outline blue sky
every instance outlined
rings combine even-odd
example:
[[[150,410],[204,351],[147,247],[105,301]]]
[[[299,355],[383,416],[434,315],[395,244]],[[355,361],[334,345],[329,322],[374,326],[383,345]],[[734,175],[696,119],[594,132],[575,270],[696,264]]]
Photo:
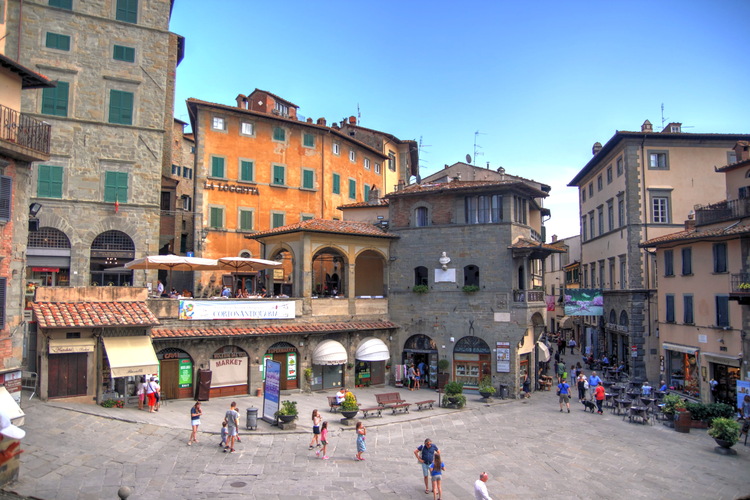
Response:
[[[646,118],[660,129],[663,103],[665,120],[682,122],[686,133],[750,133],[749,64],[744,60],[750,43],[750,0],[665,1],[420,1],[342,2],[213,0],[207,10],[205,0],[176,0],[170,29],[186,38],[186,55],[177,72],[176,117],[188,121],[184,100],[190,97],[232,105],[237,94],[247,94],[256,88],[268,90],[300,106],[299,114],[315,119],[325,117],[329,124],[360,112],[362,126],[389,132],[400,138],[422,140],[421,167],[422,177],[474,154],[475,131],[479,147],[475,162],[552,185],[551,195],[544,204],[552,210],[547,233],[565,237],[578,234],[577,190],[565,186],[591,157],[591,146],[597,141],[604,143],[618,130],[638,130]]]

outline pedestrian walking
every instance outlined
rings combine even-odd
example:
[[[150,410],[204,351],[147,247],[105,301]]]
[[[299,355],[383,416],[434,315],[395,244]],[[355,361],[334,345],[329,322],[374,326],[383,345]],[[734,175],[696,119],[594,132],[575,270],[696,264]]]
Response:
[[[489,495],[486,485],[488,479],[488,475],[486,472],[482,472],[479,477],[479,479],[475,481],[474,485],[475,499],[478,500],[493,500]]]
[[[228,437],[224,452],[235,453],[234,445],[239,425],[239,413],[236,409],[236,402],[232,401],[230,408],[225,415],[225,420],[227,424]]]
[[[601,378],[598,376],[596,371],[593,371],[588,381],[590,387],[594,387],[594,388],[598,386],[600,382],[602,382]]]
[[[309,450],[313,450],[316,445],[318,448],[321,446],[320,441],[320,425],[322,421],[322,417],[317,409],[314,409],[312,414],[313,430],[313,436],[311,441],[309,445]]]
[[[147,382],[146,387],[146,397],[148,402],[149,412],[154,412],[156,403],[156,392],[155,377],[151,377],[149,381]]]
[[[563,404],[567,405],[567,412],[570,413],[570,387],[567,383],[565,378],[563,378],[561,383],[558,385],[558,389],[557,393],[559,397],[560,408],[560,412],[563,412]]]
[[[228,435],[227,421],[225,419],[222,423],[222,428],[220,432],[221,438],[221,442],[219,443],[219,447],[227,447]]]
[[[560,361],[557,365],[557,369],[558,383],[560,383],[565,373],[565,366],[564,362]]]
[[[430,467],[430,472],[432,485],[433,497],[434,500],[441,500],[442,494],[442,474],[445,469],[445,465],[442,460],[440,452],[436,452],[434,455],[433,461]]]
[[[421,361],[417,366],[420,372],[421,382],[425,387],[429,388],[429,371],[427,366],[425,362]]]
[[[328,433],[328,421],[323,421],[321,425],[321,433],[320,437],[322,445],[322,449],[321,451],[323,456],[322,457],[323,460],[328,460],[329,456],[327,455]],[[316,451],[316,455],[320,455],[320,452]]]
[[[605,392],[605,388],[600,380],[594,391],[595,401],[596,399],[597,411],[599,415],[603,414],[603,410],[602,408],[603,402],[606,396]]]
[[[410,364],[408,374],[410,391],[413,391],[416,383],[416,370],[413,364]]]
[[[199,427],[201,423],[200,418],[202,415],[201,403],[197,401],[190,411],[192,431],[188,443],[189,447],[193,442],[198,443],[197,438],[197,434]]]
[[[419,368],[415,368],[415,387],[418,391],[420,389],[421,379],[421,372]]]
[[[366,445],[365,441],[366,437],[366,429],[364,425],[361,421],[358,421],[356,425],[356,435],[357,433],[356,443],[357,451],[356,460],[364,461],[366,459],[362,455],[366,450]]]
[[[579,402],[581,402],[586,399],[586,390],[588,383],[585,375],[581,372],[578,376],[576,381],[577,385],[578,392]]]
[[[143,411],[145,402],[146,392],[146,377],[142,375],[138,384],[137,392],[138,398],[138,409]]]
[[[434,454],[438,451],[438,447],[432,443],[431,439],[428,438],[424,440],[424,444],[419,446],[415,449],[414,454],[419,464],[421,464],[425,487],[425,494],[429,494],[429,484],[428,479],[430,475],[429,465],[434,461]]]
[[[574,338],[571,338],[569,341],[568,346],[570,350],[570,354],[573,355],[575,354],[576,340],[575,342]]]
[[[527,373],[524,378],[522,386],[522,389],[524,394],[524,398],[530,398],[530,384],[531,386],[529,374]]]
[[[160,408],[161,398],[161,390],[158,378],[153,378],[154,394],[155,400],[154,411],[158,412]]]

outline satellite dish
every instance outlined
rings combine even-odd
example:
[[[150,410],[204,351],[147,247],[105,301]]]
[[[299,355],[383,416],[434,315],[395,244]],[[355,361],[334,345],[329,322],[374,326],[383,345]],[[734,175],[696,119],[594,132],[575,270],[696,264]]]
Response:
[[[471,155],[469,154],[467,154],[465,158],[466,158],[466,162],[469,164],[471,164],[472,158],[471,160]]]

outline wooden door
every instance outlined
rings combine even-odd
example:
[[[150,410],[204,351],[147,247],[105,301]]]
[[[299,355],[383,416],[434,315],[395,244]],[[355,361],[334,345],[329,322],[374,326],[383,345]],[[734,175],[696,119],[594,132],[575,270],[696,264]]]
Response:
[[[48,393],[48,398],[79,396],[87,395],[87,353],[72,353],[70,354],[49,354],[48,384],[49,386]]]
[[[179,362],[178,358],[173,360],[162,360],[160,367],[160,384],[162,395],[167,399],[179,399]]]

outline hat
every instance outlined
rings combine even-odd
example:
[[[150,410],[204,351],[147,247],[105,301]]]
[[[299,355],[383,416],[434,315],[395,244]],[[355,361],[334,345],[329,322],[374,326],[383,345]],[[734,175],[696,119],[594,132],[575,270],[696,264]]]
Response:
[[[19,440],[25,437],[26,432],[22,429],[12,424],[10,419],[6,413],[0,411],[0,433],[9,438]]]

